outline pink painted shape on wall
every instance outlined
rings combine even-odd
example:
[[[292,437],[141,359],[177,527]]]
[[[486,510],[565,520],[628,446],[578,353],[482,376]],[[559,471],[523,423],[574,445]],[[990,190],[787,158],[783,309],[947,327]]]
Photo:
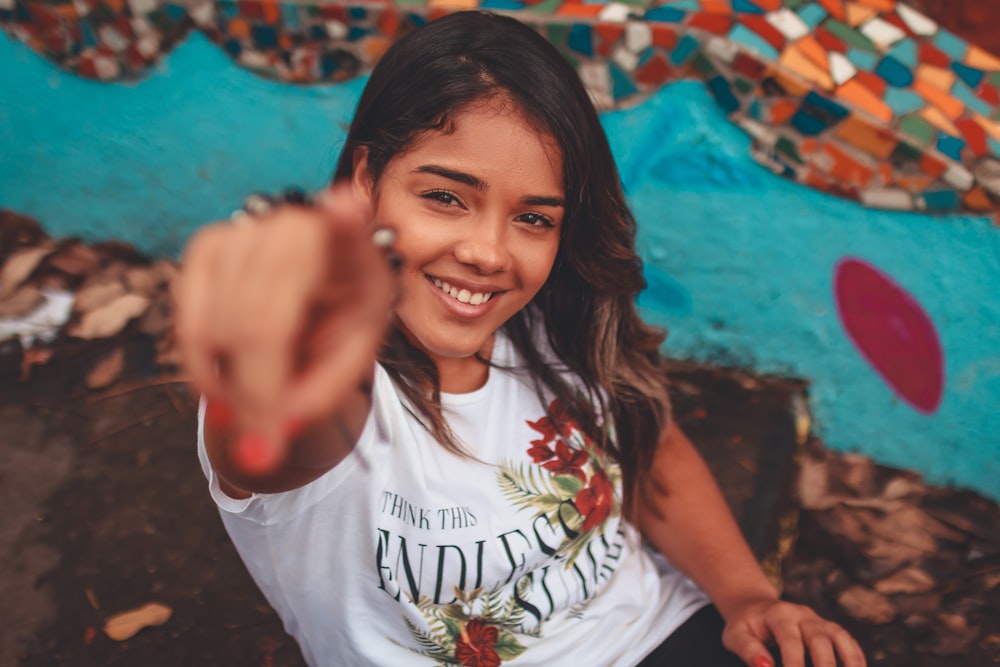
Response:
[[[844,258],[836,265],[834,285],[835,297],[840,320],[847,334],[863,356],[882,378],[903,400],[922,413],[933,414],[940,405],[944,387],[944,356],[938,333],[928,314],[914,298],[887,275],[860,259]]]

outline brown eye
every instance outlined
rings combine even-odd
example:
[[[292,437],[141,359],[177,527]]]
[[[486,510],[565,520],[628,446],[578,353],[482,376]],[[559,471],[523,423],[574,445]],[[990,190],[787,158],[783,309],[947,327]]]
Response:
[[[532,226],[550,228],[555,226],[552,220],[546,216],[538,213],[531,212],[523,214],[517,218],[519,221],[524,222]]]
[[[447,191],[439,190],[422,193],[420,196],[425,199],[431,201],[447,206],[461,205],[459,199],[453,194]]]

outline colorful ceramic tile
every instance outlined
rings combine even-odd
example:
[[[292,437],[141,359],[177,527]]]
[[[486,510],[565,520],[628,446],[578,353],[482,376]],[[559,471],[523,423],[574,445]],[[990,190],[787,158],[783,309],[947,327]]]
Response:
[[[812,34],[828,51],[843,54],[848,53],[848,46],[844,41],[837,37],[821,26],[814,29]]]
[[[687,25],[691,28],[699,29],[717,35],[728,35],[734,24],[734,19],[730,16],[715,13],[701,12],[690,17]]]
[[[911,112],[921,109],[925,103],[923,98],[909,90],[894,88],[890,88],[885,91],[884,99],[887,105],[890,107],[897,118],[901,117]]]
[[[907,39],[899,42],[889,51],[890,55],[905,66],[909,68],[914,68],[918,66],[919,62],[919,57],[917,43],[913,40]]]
[[[830,73],[835,85],[841,85],[857,75],[857,68],[842,54],[837,52],[829,52]]]
[[[957,83],[952,88],[951,92],[967,109],[982,114],[988,114],[992,111],[994,107],[987,103],[978,96],[974,90],[961,83]]]
[[[953,60],[962,60],[969,48],[968,44],[953,34],[943,29],[939,29],[933,39],[935,46],[945,53]]]
[[[857,27],[874,18],[878,15],[878,11],[873,8],[865,6],[857,2],[848,1],[845,6],[846,14],[846,21],[849,26],[853,27]]]
[[[298,83],[343,81],[369,69],[400,33],[456,10],[481,8],[508,12],[537,27],[576,67],[600,108],[618,107],[679,77],[701,78],[722,109],[755,139],[760,160],[786,177],[871,205],[939,211],[951,207],[980,211],[1000,205],[1000,59],[938,27],[934,21],[895,0],[359,0],[358,5],[316,0],[195,0],[183,3],[169,0],[0,0],[0,24],[17,38],[83,76],[106,81],[139,75],[194,27],[201,30],[239,64],[267,76]]]
[[[917,80],[945,92],[950,91],[955,83],[956,76],[952,70],[928,65],[921,65],[916,70],[915,75]]]
[[[923,36],[933,36],[938,29],[937,23],[914,9],[903,3],[897,3],[895,8],[897,13],[910,29],[915,34]]]
[[[769,23],[777,29],[790,41],[796,41],[810,34],[811,30],[809,25],[804,22],[799,15],[786,8],[767,14],[766,19]]]
[[[778,58],[779,53],[777,49],[757,34],[739,23],[733,28],[728,37],[735,42],[750,49],[760,55],[770,60],[774,60]]]
[[[857,108],[886,123],[890,122],[894,116],[890,107],[879,97],[856,78],[846,82],[836,89],[838,97],[853,105]]]
[[[808,2],[803,5],[795,9],[799,17],[811,30],[815,30],[823,20],[827,18],[829,15],[822,5],[812,2]]]
[[[881,61],[876,69],[876,73],[885,80],[891,86],[898,88],[905,88],[911,85],[914,81],[913,74],[909,68],[890,55],[886,55]]]
[[[1000,59],[975,45],[970,45],[963,61],[965,65],[982,70],[989,71],[995,71],[1000,70]]]
[[[818,66],[795,45],[791,45],[783,51],[778,61],[780,65],[825,90],[831,90],[834,86],[833,80],[828,71]]]
[[[856,114],[851,114],[836,128],[835,135],[844,142],[880,160],[888,160],[896,146],[898,140],[893,132],[885,128],[863,118]]]
[[[874,43],[880,46],[883,50],[891,47],[906,36],[903,30],[880,18],[876,17],[868,21],[859,28],[860,32],[870,39]]]

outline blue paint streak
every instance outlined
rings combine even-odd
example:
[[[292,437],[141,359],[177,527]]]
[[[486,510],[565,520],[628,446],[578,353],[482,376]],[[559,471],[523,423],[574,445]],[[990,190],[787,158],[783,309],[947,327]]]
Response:
[[[37,217],[54,236],[79,235],[88,240],[128,239],[149,253],[176,255],[187,236],[204,222],[227,217],[253,191],[277,191],[294,184],[314,191],[328,182],[363,80],[337,86],[303,87],[272,83],[232,64],[224,52],[196,33],[176,48],[165,64],[153,71],[148,79],[129,84],[98,84],[66,73],[3,34],[0,42],[0,205]]]
[[[645,308],[660,312],[666,312],[681,315],[690,313],[692,309],[691,296],[682,284],[652,264],[645,264],[644,269],[644,275],[648,287],[638,296],[638,303],[641,308]]]
[[[995,406],[1000,404],[1000,353],[993,344],[1000,336],[1000,235],[988,216],[936,216],[872,210],[777,178],[751,161],[749,138],[731,125],[702,84],[684,81],[662,91],[637,108],[604,116],[640,226],[640,246],[647,263],[647,275],[657,268],[683,287],[690,297],[690,312],[683,313],[644,295],[640,302],[647,316],[670,329],[667,350],[675,356],[704,361],[726,361],[762,371],[806,378],[811,382],[810,397],[819,434],[835,449],[861,451],[884,463],[918,470],[935,482],[968,486],[1000,500],[1000,438],[996,437]],[[858,353],[840,327],[831,293],[835,262],[846,256],[861,257],[888,274],[914,296],[934,320],[944,346],[947,380],[943,403],[935,415],[923,416],[900,401]],[[723,163],[736,177],[730,182],[721,170],[710,182],[691,172],[693,162]],[[760,185],[752,188],[738,178],[744,173],[756,173]]]
[[[995,407],[1000,401],[1000,236],[989,217],[916,215],[872,210],[781,180],[750,160],[750,139],[729,121],[701,82],[683,82],[664,89],[635,109],[603,115],[639,225],[639,242],[651,288],[640,300],[646,315],[671,329],[667,351],[691,359],[737,362],[759,371],[808,378],[817,430],[832,448],[863,451],[881,462],[916,469],[937,482],[953,482],[1000,498],[1000,439],[996,438]],[[339,86],[307,88],[269,83],[231,64],[222,51],[195,34],[146,80],[126,85],[96,84],[63,73],[4,35],[0,42],[0,205],[37,217],[54,236],[80,235],[90,240],[131,239],[148,252],[173,254],[203,221],[226,217],[250,191],[277,191],[293,183],[316,190],[327,182],[363,80]],[[908,290],[930,314],[942,337],[948,381],[940,410],[933,416],[920,415],[900,401],[858,354],[840,328],[832,298],[832,272],[837,260],[849,254],[869,261]]]

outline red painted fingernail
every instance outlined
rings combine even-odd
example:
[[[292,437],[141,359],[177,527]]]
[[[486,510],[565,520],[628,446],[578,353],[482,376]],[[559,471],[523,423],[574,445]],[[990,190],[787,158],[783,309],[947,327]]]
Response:
[[[206,403],[205,420],[208,425],[215,428],[224,428],[231,427],[234,419],[232,410],[226,402],[216,399],[206,399]]]
[[[763,654],[758,656],[755,659],[753,663],[753,667],[774,667],[774,663],[772,657]]]
[[[237,465],[247,474],[258,475],[269,472],[276,468],[279,461],[277,448],[260,435],[249,433],[244,433],[238,439],[235,446],[234,457]]]

